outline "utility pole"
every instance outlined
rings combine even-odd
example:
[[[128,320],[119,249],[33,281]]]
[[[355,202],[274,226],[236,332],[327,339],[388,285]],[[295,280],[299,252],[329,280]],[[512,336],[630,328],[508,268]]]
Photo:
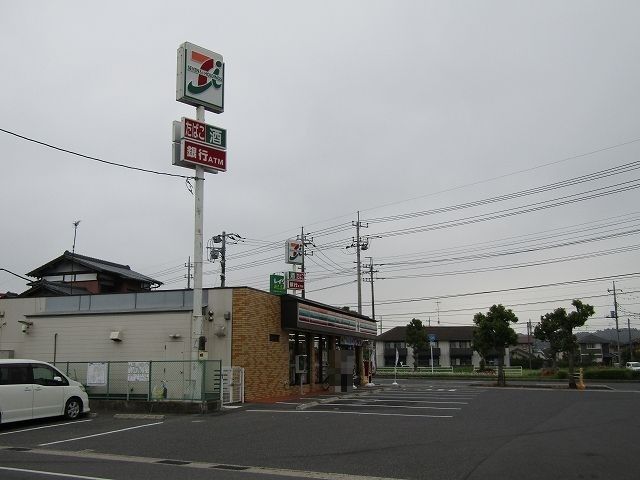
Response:
[[[629,316],[627,320],[628,324],[628,338],[629,344],[628,342],[629,348],[630,360],[633,361],[634,361],[634,355],[632,343],[630,325],[630,320]]]
[[[370,275],[369,279],[365,278],[364,281],[371,283],[371,301],[372,309],[371,318],[375,320],[375,306],[374,283],[374,273],[378,273],[378,270],[374,270],[373,257],[365,257],[369,259],[368,271],[366,273]]]
[[[191,267],[192,265],[190,259],[190,255],[188,258],[188,262],[184,265],[187,269],[187,276],[186,274],[187,282],[187,289],[190,289],[191,287],[191,277],[192,279],[191,271]]]
[[[243,238],[239,235],[234,233],[226,233],[224,230],[221,235],[216,235],[208,241],[207,248],[209,251],[209,261],[213,262],[220,257],[221,269],[221,273],[220,277],[221,281],[221,287],[224,288],[226,280],[226,252],[227,238],[235,244]],[[215,244],[218,244],[221,243],[221,247],[216,247]]]
[[[608,290],[609,293],[613,292],[614,300],[614,312],[611,312],[614,314],[615,320],[617,339],[617,347],[618,363],[621,367],[620,344],[620,339],[619,332],[617,304],[616,292],[615,281],[613,281],[613,290]]]
[[[357,265],[357,289],[358,311],[359,314],[362,314],[362,301],[361,280],[362,282],[361,270],[360,251],[368,249],[368,238],[365,244],[361,244],[360,235],[360,228],[368,228],[368,224],[363,224],[360,220],[360,213],[358,210],[357,215],[357,221],[351,224],[356,227],[356,237],[354,241],[355,245],[352,244],[352,248],[354,245],[357,249],[357,257],[356,261]]]
[[[302,256],[301,271],[303,275],[304,280],[303,280],[305,287],[301,291],[301,296],[303,299],[306,298],[306,293],[305,289],[306,287],[305,260],[305,256],[309,255],[313,256],[313,251],[307,251],[307,246],[313,245],[313,237],[309,238],[307,236],[304,232],[304,226],[301,226],[301,232],[300,239],[302,243]]]
[[[529,319],[527,323],[527,336],[529,355],[529,368],[531,371],[532,367],[532,358],[533,352],[532,354],[531,336],[532,328],[531,319]]]
[[[221,281],[221,287],[223,288],[225,287],[226,273],[226,240],[227,236],[225,231],[223,231],[222,234],[221,258],[221,273],[220,277]]]

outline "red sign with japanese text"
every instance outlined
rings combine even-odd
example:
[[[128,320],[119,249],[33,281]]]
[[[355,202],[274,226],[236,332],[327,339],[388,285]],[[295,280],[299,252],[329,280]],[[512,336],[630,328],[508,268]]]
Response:
[[[300,282],[304,282],[305,276],[304,272],[287,272],[288,274],[288,280],[294,280]]]
[[[182,161],[201,165],[209,169],[226,172],[226,151],[217,149],[209,146],[187,140],[181,140],[181,159]]]
[[[287,288],[290,289],[304,289],[304,282],[302,281],[292,280],[288,280],[288,284]]]

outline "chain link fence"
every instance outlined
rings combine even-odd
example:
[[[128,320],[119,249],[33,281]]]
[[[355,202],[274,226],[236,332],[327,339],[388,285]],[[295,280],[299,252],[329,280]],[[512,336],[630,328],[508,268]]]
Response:
[[[149,401],[204,401],[222,399],[222,375],[221,360],[207,360],[179,361],[121,361],[75,362],[56,362],[56,366],[68,376],[84,385],[90,398],[97,399],[142,400]]]

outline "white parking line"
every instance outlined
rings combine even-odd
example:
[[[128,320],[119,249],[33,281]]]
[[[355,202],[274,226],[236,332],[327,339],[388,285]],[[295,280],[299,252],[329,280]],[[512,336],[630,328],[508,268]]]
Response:
[[[447,404],[464,405],[468,405],[470,402],[454,401],[443,401],[421,400],[414,400],[396,399],[372,398],[368,398],[365,400],[354,400],[360,402],[379,402],[400,401],[406,403],[414,403],[437,404]],[[345,402],[350,399],[344,399]]]
[[[358,407],[356,408],[365,407],[388,408],[420,409],[445,410],[461,410],[461,407],[445,407],[423,406],[416,406],[394,405],[365,404],[356,404],[334,403],[325,403],[321,406],[329,406],[352,407]]]
[[[104,477],[97,477],[68,474],[52,472],[26,469],[15,468],[7,467],[0,467],[0,470],[28,473],[33,474],[53,476],[78,479],[83,480],[111,480]]]
[[[156,423],[147,424],[131,427],[110,431],[96,434],[79,437],[51,442],[40,444],[38,446],[45,446],[62,443],[80,440],[116,433],[141,428],[162,424],[164,422],[154,422]]]
[[[304,414],[307,413],[330,414],[362,415],[383,416],[414,417],[435,418],[454,418],[450,415],[430,415],[408,414],[386,413],[360,412],[327,411],[317,410],[247,410],[245,412],[274,413]]]
[[[408,396],[404,397],[400,396],[376,396],[371,398],[387,400],[404,401],[426,401],[443,400],[458,401],[473,400],[475,397],[465,397],[459,396],[455,397],[430,395],[428,396]]]
[[[92,419],[88,419],[86,420],[79,420],[75,421],[56,424],[49,425],[18,430],[7,432],[0,433],[0,436],[24,432],[41,429],[52,428],[74,424],[92,421]]]

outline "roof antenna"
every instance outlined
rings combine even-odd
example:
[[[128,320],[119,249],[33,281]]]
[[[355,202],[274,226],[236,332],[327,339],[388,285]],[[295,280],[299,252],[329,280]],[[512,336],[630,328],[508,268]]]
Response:
[[[74,230],[74,237],[72,249],[71,270],[71,295],[73,295],[74,270],[74,261],[75,250],[76,240],[78,225],[80,224],[81,220],[77,220],[73,222]]]

